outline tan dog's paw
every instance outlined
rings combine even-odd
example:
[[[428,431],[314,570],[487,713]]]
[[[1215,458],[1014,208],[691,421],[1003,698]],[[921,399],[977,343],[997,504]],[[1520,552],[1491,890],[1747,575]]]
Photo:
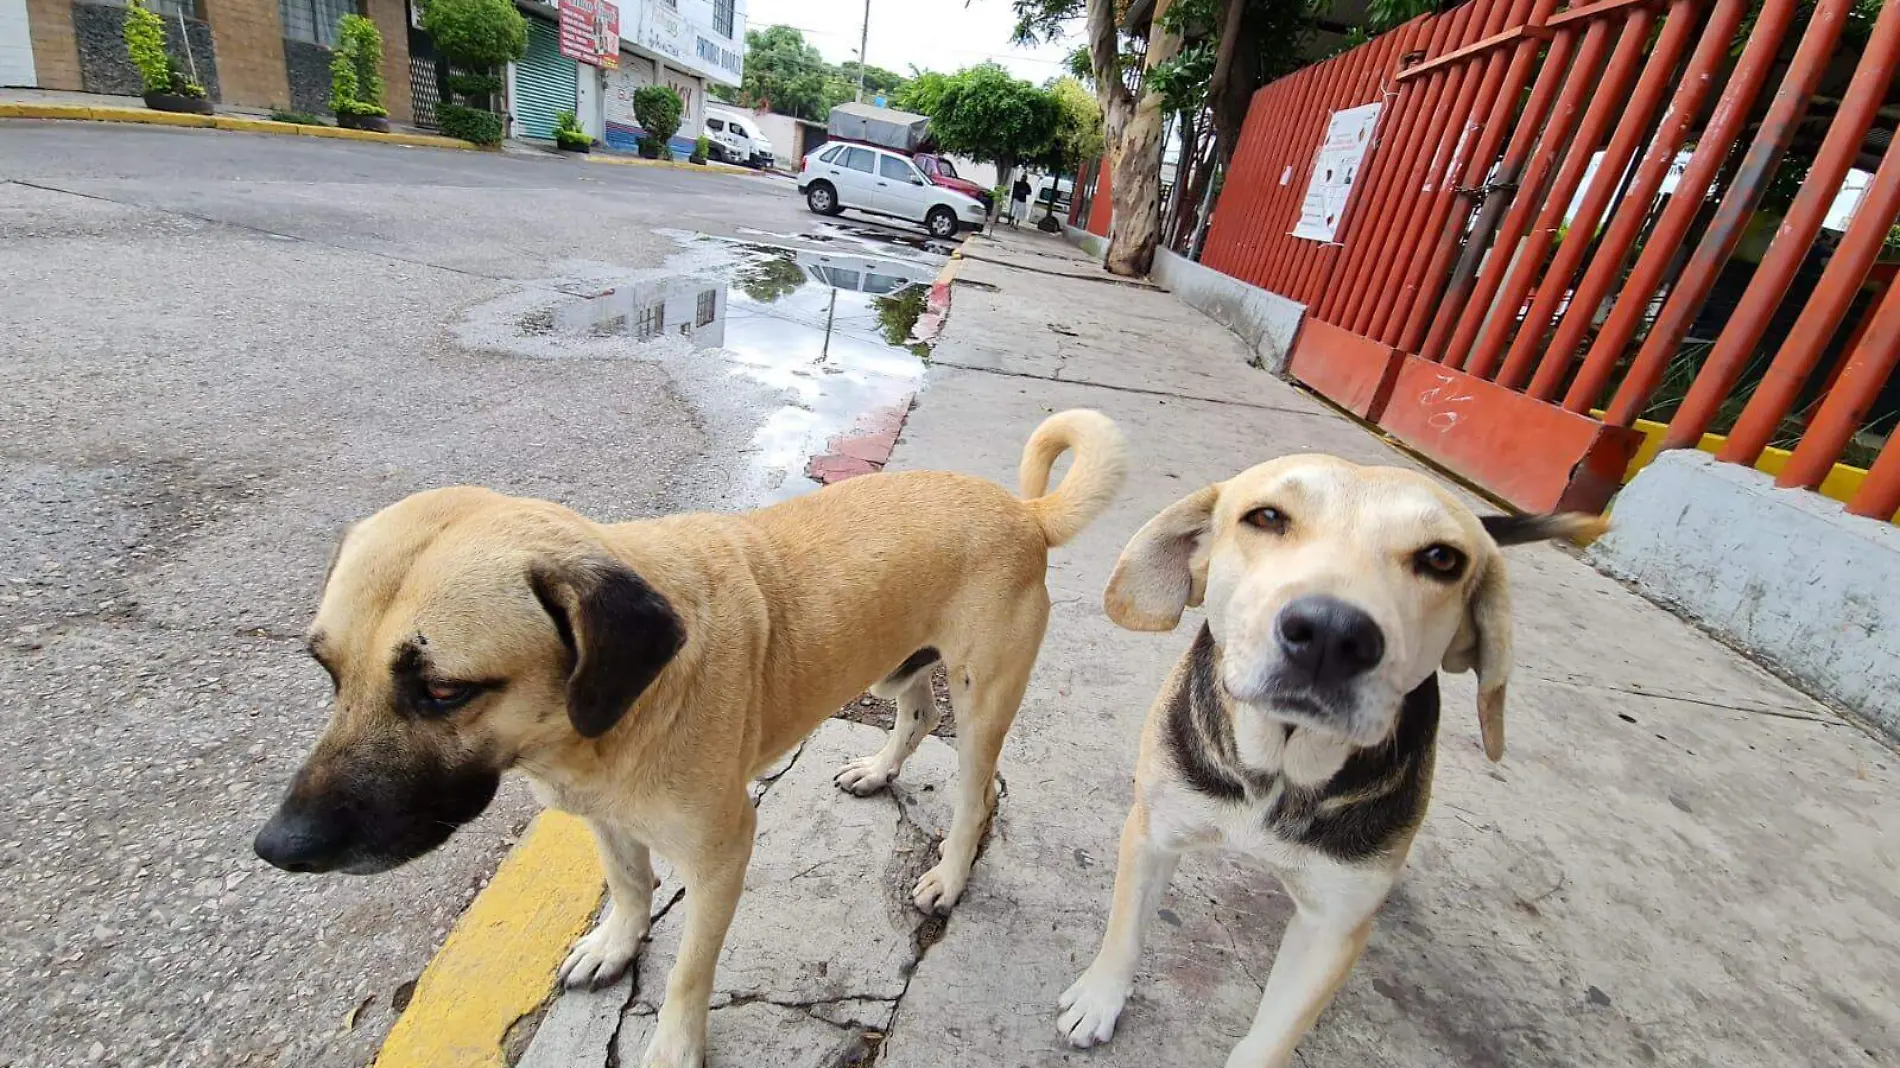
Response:
[[[947,916],[958,901],[967,881],[968,871],[957,872],[949,862],[945,861],[932,868],[919,878],[913,889],[913,901],[916,908],[928,915]]]
[[[598,989],[617,980],[639,953],[641,944],[650,926],[650,919],[644,915],[625,923],[619,922],[619,910],[615,909],[592,931],[578,940],[557,973],[558,982],[570,989]]]
[[[1129,993],[1128,984],[1110,979],[1101,979],[1086,971],[1059,999],[1058,1029],[1073,1047],[1087,1048],[1107,1042],[1111,1038]]]
[[[845,765],[834,777],[834,784],[840,789],[859,797],[866,797],[885,789],[894,776],[891,767],[876,754]]]
[[[641,1062],[641,1068],[704,1068],[705,1056],[705,1045],[703,1034],[697,1039],[685,1033],[686,1028],[670,1027],[663,1016],[656,1032],[649,1044]]]

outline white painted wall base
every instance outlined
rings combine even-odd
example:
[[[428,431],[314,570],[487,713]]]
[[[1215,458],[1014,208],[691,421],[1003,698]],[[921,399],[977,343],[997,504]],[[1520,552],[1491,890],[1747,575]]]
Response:
[[[1808,491],[1775,489],[1771,477],[1692,449],[1666,452],[1637,475],[1615,500],[1612,530],[1591,548],[1589,558],[1601,571],[1636,585],[1646,596],[1689,617],[1801,681],[1811,693],[1858,713],[1900,741],[1900,526],[1845,514],[1842,504]]]
[[[1284,373],[1295,337],[1305,314],[1305,306],[1279,295],[1228,276],[1165,249],[1158,249],[1150,277],[1173,292],[1175,296],[1232,330],[1252,347],[1263,368],[1277,375]]]

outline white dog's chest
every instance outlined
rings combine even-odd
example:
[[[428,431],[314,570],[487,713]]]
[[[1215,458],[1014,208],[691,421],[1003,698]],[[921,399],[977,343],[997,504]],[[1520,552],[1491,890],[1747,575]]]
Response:
[[[1318,851],[1275,833],[1268,817],[1274,798],[1271,794],[1259,803],[1237,804],[1208,797],[1171,782],[1161,783],[1146,798],[1152,835],[1178,849],[1218,848],[1242,853],[1278,871],[1305,871],[1324,858]]]

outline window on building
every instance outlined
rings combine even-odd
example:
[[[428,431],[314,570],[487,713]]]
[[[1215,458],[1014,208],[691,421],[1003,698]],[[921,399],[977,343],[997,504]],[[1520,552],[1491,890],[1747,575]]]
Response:
[[[658,336],[665,328],[664,302],[656,302],[640,310],[636,323],[635,336],[640,339],[650,339]]]
[[[358,13],[354,0],[279,0],[284,37],[334,48],[338,42],[338,22],[345,15]]]
[[[847,149],[842,159],[842,165],[847,168],[867,173],[873,172],[873,154],[869,149],[854,147]]]
[[[728,39],[734,39],[734,21],[735,5],[734,0],[714,0],[714,28],[722,36]]]
[[[895,156],[879,155],[879,171],[883,178],[900,182],[909,183],[916,174],[909,164]]]
[[[697,296],[695,327],[702,327],[711,323],[715,318],[717,291],[709,289],[700,292]]]

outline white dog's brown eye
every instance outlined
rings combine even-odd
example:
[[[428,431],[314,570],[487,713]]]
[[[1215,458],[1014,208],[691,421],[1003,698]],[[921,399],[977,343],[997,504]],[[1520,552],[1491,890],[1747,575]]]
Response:
[[[1247,512],[1242,518],[1245,523],[1275,534],[1283,534],[1287,531],[1290,521],[1286,514],[1274,506],[1265,506]]]
[[[1442,544],[1434,544],[1418,551],[1415,555],[1415,562],[1420,571],[1433,577],[1453,577],[1460,573],[1465,563],[1465,555],[1453,547]]]

